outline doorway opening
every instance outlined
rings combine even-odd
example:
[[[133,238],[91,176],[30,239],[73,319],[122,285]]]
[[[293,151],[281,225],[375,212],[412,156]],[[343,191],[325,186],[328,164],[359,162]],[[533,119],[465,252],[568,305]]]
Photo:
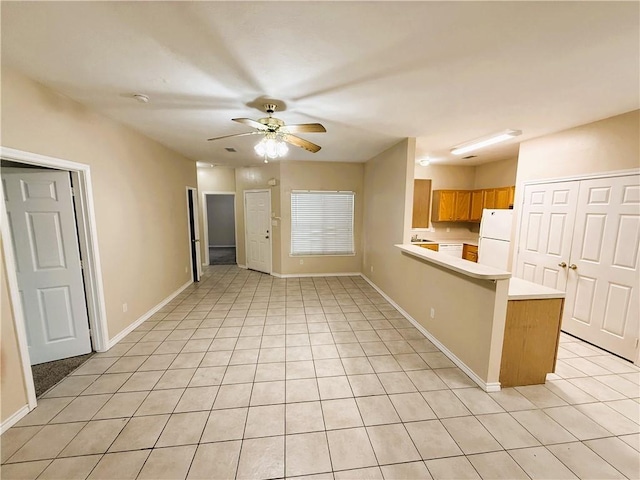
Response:
[[[235,193],[211,193],[205,192],[203,196],[204,213],[203,217],[204,223],[204,233],[206,254],[205,257],[208,265],[237,265],[236,252],[235,198]]]
[[[3,201],[0,209],[2,217],[3,256],[6,267],[8,290],[11,300],[17,340],[30,410],[36,406],[36,397],[76,368],[94,352],[107,350],[104,304],[99,268],[89,169],[87,165],[11,149],[1,148]]]

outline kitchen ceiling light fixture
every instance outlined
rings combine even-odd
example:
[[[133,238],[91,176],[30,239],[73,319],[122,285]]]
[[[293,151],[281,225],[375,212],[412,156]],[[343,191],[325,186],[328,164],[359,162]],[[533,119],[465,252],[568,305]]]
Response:
[[[508,129],[504,131],[474,140],[457,146],[450,150],[453,155],[461,155],[471,151],[505,141],[522,134],[521,130]]]

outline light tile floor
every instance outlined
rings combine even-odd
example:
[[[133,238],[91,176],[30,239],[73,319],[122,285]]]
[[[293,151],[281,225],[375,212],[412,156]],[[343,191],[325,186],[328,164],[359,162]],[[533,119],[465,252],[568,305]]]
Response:
[[[72,479],[271,478],[312,476],[317,479],[572,478],[638,478],[640,474],[640,370],[633,365],[568,336],[562,335],[557,368],[545,385],[511,388],[490,395],[481,390],[359,276],[284,280],[230,266],[208,267],[199,285],[194,284],[109,351],[96,355],[42,397],[37,408],[1,437],[2,478]]]

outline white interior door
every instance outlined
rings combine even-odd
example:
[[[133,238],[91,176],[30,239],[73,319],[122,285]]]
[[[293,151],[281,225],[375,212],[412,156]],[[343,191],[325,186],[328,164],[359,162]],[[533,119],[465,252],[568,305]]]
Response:
[[[637,358],[637,340],[639,335],[640,299],[638,294],[639,282],[639,270],[638,265],[640,238],[640,188],[638,175],[581,181],[577,206],[577,212],[568,275],[567,294],[562,329],[572,334],[632,361]]]
[[[245,191],[245,204],[246,258],[247,268],[266,273],[271,273],[271,208],[270,191]]]
[[[2,169],[3,189],[16,262],[19,292],[25,317],[29,354],[32,365],[88,353],[91,349],[88,318],[69,173],[54,170],[14,169]]]
[[[579,182],[578,181],[532,185],[526,185],[524,192],[524,202],[521,217],[518,255],[515,269],[516,277],[564,291],[566,286],[568,265],[575,217],[575,211]]]

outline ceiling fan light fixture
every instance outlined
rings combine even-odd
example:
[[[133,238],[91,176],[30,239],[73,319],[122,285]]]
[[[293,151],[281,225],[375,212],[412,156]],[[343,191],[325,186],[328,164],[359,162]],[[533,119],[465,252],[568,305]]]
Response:
[[[467,142],[451,149],[451,153],[455,155],[460,155],[488,146],[505,141],[522,134],[521,130],[508,129],[491,135]]]
[[[288,151],[288,147],[285,142],[277,138],[267,137],[264,138],[254,146],[254,150],[258,156],[263,157],[269,158],[273,159],[285,156]]]

